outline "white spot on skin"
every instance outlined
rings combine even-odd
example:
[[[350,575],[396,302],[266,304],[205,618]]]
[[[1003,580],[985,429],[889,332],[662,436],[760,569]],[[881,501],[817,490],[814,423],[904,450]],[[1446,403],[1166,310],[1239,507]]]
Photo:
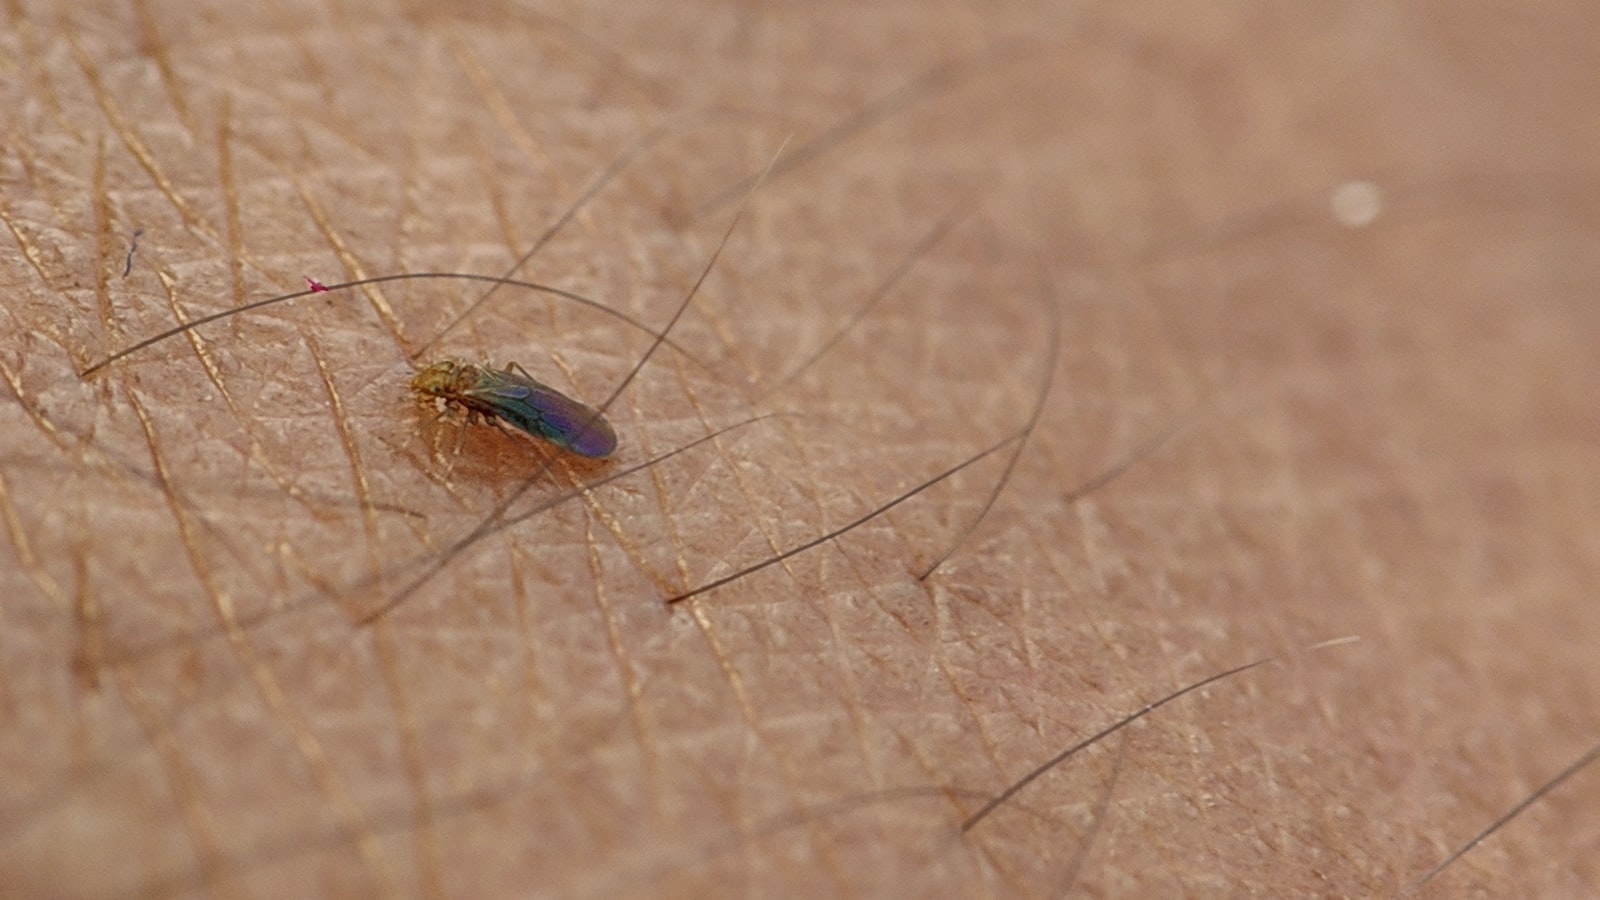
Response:
[[[1361,228],[1373,223],[1382,212],[1383,202],[1382,190],[1375,184],[1367,181],[1350,181],[1335,187],[1330,199],[1333,214],[1340,223],[1352,229]]]

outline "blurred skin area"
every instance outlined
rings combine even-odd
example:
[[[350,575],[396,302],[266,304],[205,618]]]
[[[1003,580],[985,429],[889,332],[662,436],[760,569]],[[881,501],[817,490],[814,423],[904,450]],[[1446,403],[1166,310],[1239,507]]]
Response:
[[[0,11],[0,292],[0,883],[19,896],[1372,896],[1398,893],[1600,738],[1600,624],[1588,608],[1600,587],[1596,135],[1588,4],[1102,4],[559,4],[11,2]],[[582,305],[508,287],[433,342],[482,287],[435,279],[318,295],[168,340],[83,381],[78,370],[178,320],[303,286],[405,271],[500,273],[630,147],[629,164],[520,271],[662,328],[742,207],[742,218],[685,316],[607,411],[622,446],[603,464],[557,455],[520,436],[431,419],[406,393],[410,356],[517,363],[583,402],[602,404],[651,346],[649,333]],[[1426,885],[1430,896],[1592,896],[1600,879],[1600,771],[1584,770]],[[834,541],[669,608],[662,601],[833,531],[1025,427],[1047,381],[1048,399],[1014,469],[1010,445]],[[958,826],[988,799],[1061,750],[1183,685],[1272,654],[1283,658],[1188,695],[1055,767],[963,835]],[[755,414],[777,411],[659,464],[563,500],[571,485],[624,471]],[[936,573],[916,578],[960,538],[1004,475],[1000,499]],[[864,316],[852,318],[918,246],[932,244]],[[507,503],[515,524],[462,545],[490,512]],[[1133,465],[1081,500],[1073,492],[1133,455]],[[785,378],[848,324],[847,334],[795,379]],[[352,623],[403,596],[370,627]]]

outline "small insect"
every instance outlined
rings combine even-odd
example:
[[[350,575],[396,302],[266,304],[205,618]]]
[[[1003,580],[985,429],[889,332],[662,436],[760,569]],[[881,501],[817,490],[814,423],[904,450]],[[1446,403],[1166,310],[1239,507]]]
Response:
[[[466,410],[470,422],[475,416],[506,423],[517,429],[585,457],[602,458],[609,456],[617,446],[617,436],[600,411],[567,396],[535,379],[517,364],[511,362],[502,370],[457,360],[444,360],[424,366],[411,378],[410,387],[420,398],[437,400]]]

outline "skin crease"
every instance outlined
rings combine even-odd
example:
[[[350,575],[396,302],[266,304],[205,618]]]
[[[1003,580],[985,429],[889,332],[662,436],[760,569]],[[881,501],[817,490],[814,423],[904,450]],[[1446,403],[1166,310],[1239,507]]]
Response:
[[[1594,173],[1589,4],[1483,5],[1016,4],[1002,12],[950,3],[501,7],[497,4],[62,4],[18,2],[4,9],[0,376],[0,882],[20,896],[1379,896],[1395,894],[1596,742],[1600,506]],[[484,428],[428,427],[404,392],[406,361],[477,288],[420,283],[310,298],[161,344],[83,384],[76,370],[187,315],[299,287],[403,270],[502,271],[622,151],[662,122],[671,126],[521,273],[608,302],[659,328],[699,273],[741,201],[711,202],[773,159],[953,59],[967,64],[799,166],[775,166],[673,337],[706,365],[662,348],[607,412],[623,441],[612,463],[563,462],[543,475],[537,444]],[[429,354],[522,365],[585,403],[601,403],[648,347],[650,338],[604,315],[507,289]],[[1600,771],[1583,771],[1429,883],[1423,896],[1591,897],[1600,881]],[[668,610],[659,601],[840,526],[1024,425],[1049,355],[1047,289],[1063,319],[1050,399],[1003,495],[973,535],[924,583],[914,579],[970,522],[1006,462],[992,457],[846,537]],[[532,476],[525,505],[769,410],[788,410],[474,544],[370,629],[349,624],[415,574],[367,578],[458,540]],[[988,798],[1068,745],[1184,684],[1273,653],[1286,657],[1183,698],[1051,771],[962,837],[956,827]],[[841,326],[911,247],[954,211],[952,232],[818,365],[764,402],[754,402]],[[1386,202],[1369,226],[1341,225],[1329,196],[1352,179],[1372,179]],[[1174,438],[1082,503],[1065,495],[1182,421]],[[1348,634],[1360,643],[1311,653],[1301,647]]]

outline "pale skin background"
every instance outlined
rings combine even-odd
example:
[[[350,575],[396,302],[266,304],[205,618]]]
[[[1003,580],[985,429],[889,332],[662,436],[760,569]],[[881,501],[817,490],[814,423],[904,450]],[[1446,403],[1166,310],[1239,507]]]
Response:
[[[8,896],[1060,896],[1392,895],[1592,745],[1600,734],[1600,528],[1595,110],[1592,4],[1053,3],[558,4],[7,2],[0,9],[0,296],[0,892]],[[611,464],[565,466],[527,488],[527,502],[656,455],[758,411],[789,410],[478,543],[373,628],[350,623],[394,591],[362,580],[457,540],[540,466],[533,443],[475,427],[461,447],[405,397],[406,359],[475,294],[443,281],[313,298],[168,342],[82,383],[76,369],[176,320],[299,286],[404,270],[502,271],[621,152],[662,122],[671,126],[524,271],[661,325],[697,274],[738,204],[706,205],[750,174],[931,70],[965,65],[761,189],[675,339],[706,365],[663,349],[609,411],[624,443]],[[1431,896],[1592,896],[1600,879],[1600,771],[1572,779],[1427,886]],[[598,403],[649,342],[607,316],[507,290],[429,355],[518,361],[563,390]],[[978,529],[927,582],[913,576],[954,542],[1003,470],[997,456],[833,543],[668,611],[661,599],[838,527],[1026,423],[1050,349],[1041,282],[1051,284],[1063,327],[1049,402],[1004,494]],[[982,801],[1061,749],[1181,685],[1271,653],[1288,657],[1178,701],[1054,770],[964,837],[955,829]],[[818,366],[764,402],[758,398],[832,334],[937,221],[968,215]],[[1190,415],[1190,427],[1085,502],[1069,491]],[[1356,178],[1376,182],[1387,202],[1366,228],[1343,225],[1329,198]],[[1305,645],[1348,634],[1359,644],[1305,654]]]

